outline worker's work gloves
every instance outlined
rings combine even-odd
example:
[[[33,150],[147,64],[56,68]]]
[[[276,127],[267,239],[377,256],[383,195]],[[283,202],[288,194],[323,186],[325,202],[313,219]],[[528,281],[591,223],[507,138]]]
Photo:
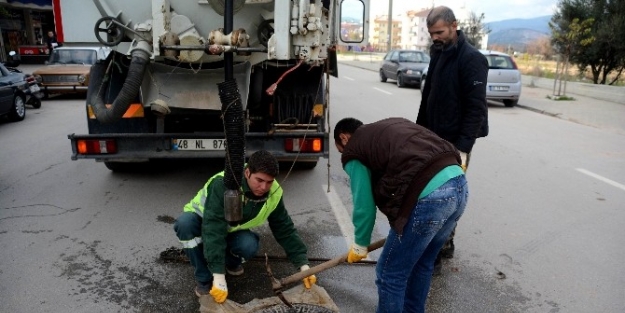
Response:
[[[366,257],[367,257],[368,250],[367,247],[361,246],[355,243],[353,243],[351,248],[348,254],[347,261],[347,262],[352,263],[357,262]]]
[[[467,153],[460,151],[459,152],[461,159],[461,166],[462,170],[466,172],[467,168]]]
[[[210,294],[216,302],[221,304],[226,301],[228,295],[227,282],[226,284],[225,274],[213,274],[213,285],[210,291]]]
[[[316,283],[317,279],[315,275],[311,275],[306,277],[303,279],[304,286],[307,288],[305,289],[310,289],[312,285],[313,285]],[[305,271],[309,269],[310,269],[309,265],[304,265],[300,267],[300,271]]]

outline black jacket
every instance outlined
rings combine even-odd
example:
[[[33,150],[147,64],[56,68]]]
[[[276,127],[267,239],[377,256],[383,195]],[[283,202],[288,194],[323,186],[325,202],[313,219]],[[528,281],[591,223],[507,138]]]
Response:
[[[343,166],[352,159],[357,159],[371,171],[372,188],[375,204],[387,217],[391,226],[400,235],[423,189],[438,172],[449,165],[459,165],[460,157],[454,146],[427,129],[403,118],[389,118],[377,122],[361,126],[351,136],[342,153],[341,159]]]
[[[485,56],[467,42],[462,31],[457,30],[458,40],[456,44],[441,51],[431,51],[432,58],[429,65],[427,78],[422,94],[422,98],[416,123],[429,129],[444,139],[454,144],[457,149],[466,153],[470,153],[477,137],[486,137],[488,133],[488,109],[486,99],[486,86],[489,66]]]

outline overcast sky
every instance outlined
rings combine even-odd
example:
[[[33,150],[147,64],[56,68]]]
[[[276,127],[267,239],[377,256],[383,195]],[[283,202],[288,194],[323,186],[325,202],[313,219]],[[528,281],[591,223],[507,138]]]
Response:
[[[434,6],[443,5],[447,6],[456,11],[465,6],[468,11],[472,11],[479,15],[481,13],[485,14],[485,22],[491,22],[509,19],[520,18],[531,18],[553,14],[557,6],[557,0],[434,0]],[[412,10],[420,10],[424,8],[430,8],[432,5],[432,0],[393,0],[393,15]],[[384,15],[388,13],[389,0],[370,0],[371,8],[371,16]]]

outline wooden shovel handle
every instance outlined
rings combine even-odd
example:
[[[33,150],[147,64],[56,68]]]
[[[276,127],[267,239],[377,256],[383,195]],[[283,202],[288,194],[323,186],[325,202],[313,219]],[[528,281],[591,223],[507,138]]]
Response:
[[[308,270],[299,272],[287,277],[280,279],[280,283],[283,287],[292,283],[298,282],[308,276],[313,275],[333,267],[341,263],[346,262],[348,255],[349,254],[345,254],[320,264],[309,269]],[[373,243],[367,247],[369,253],[383,246],[386,240],[387,239],[382,239]]]

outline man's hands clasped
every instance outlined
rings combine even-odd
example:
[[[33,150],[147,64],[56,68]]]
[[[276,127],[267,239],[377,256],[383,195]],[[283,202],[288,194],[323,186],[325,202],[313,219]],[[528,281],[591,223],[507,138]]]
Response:
[[[352,263],[357,262],[366,257],[368,252],[367,247],[361,246],[353,242],[352,246],[349,251],[347,259],[347,262]]]
[[[217,303],[222,303],[226,301],[228,295],[228,291],[227,284],[225,278],[225,274],[213,274],[213,285],[209,293]]]

